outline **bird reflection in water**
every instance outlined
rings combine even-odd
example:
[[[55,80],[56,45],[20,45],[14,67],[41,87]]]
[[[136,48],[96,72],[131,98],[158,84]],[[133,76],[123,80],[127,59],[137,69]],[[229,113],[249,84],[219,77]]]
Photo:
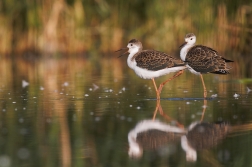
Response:
[[[223,123],[214,123],[198,122],[194,122],[189,126],[186,135],[181,136],[181,146],[186,153],[186,160],[189,161],[196,161],[197,159],[197,152],[195,151],[200,150],[209,149],[215,146],[221,142],[227,135],[230,129],[230,125]]]
[[[197,151],[208,150],[216,146],[222,142],[227,136],[237,135],[241,135],[245,132],[252,131],[252,124],[248,124],[238,125],[232,126],[226,123],[222,122],[216,123],[212,123],[204,122],[204,117],[207,106],[207,100],[204,99],[204,103],[203,107],[202,114],[200,121],[195,122],[191,123],[186,130],[183,125],[171,118],[163,112],[161,105],[158,107],[160,111],[159,112],[161,116],[170,121],[177,123],[174,125],[170,125],[166,123],[156,120],[157,111],[154,112],[152,120],[144,120],[139,122],[134,129],[131,130],[128,134],[129,149],[128,153],[130,157],[134,158],[138,158],[142,157],[144,150],[159,150],[169,145],[178,143],[180,142],[182,148],[186,154],[186,160],[193,162],[197,160]]]
[[[223,123],[211,123],[203,122],[204,117],[207,106],[207,100],[204,99],[204,103],[203,107],[202,114],[200,121],[195,122],[191,123],[187,129],[187,133],[181,137],[181,146],[184,151],[185,151],[186,155],[186,160],[189,161],[193,161],[193,162],[197,160],[197,150],[202,150],[209,149],[219,144],[227,135],[230,131],[230,127],[229,124]]]
[[[143,151],[144,150],[156,150],[167,144],[171,142],[179,142],[182,135],[185,134],[185,129],[181,128],[167,124],[157,120],[143,120],[137,124],[135,128],[131,130],[128,134],[129,149],[128,153],[130,157],[134,158],[138,158],[142,157]]]
[[[197,150],[209,149],[215,146],[223,140],[227,135],[229,131],[229,125],[222,123],[219,124],[203,122],[204,114],[206,109],[207,103],[206,99],[204,102],[201,120],[197,122],[192,123],[187,129],[184,129],[184,126],[177,121],[176,121],[176,125],[170,125],[155,119],[157,112],[154,112],[152,120],[144,120],[138,123],[135,128],[131,130],[128,134],[129,149],[128,153],[130,157],[134,158],[138,158],[142,157],[144,150],[157,150],[161,149],[170,144],[175,144],[181,142],[181,146],[186,153],[186,157],[187,161],[197,161]],[[160,104],[159,113],[166,119],[170,121],[175,121],[163,112]]]

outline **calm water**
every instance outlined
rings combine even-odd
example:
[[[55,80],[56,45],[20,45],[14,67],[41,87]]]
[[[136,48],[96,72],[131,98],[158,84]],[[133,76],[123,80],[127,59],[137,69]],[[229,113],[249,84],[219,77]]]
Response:
[[[151,80],[144,80],[136,76],[134,72],[127,67],[125,58],[119,59],[107,57],[99,61],[94,58],[86,59],[82,58],[60,59],[47,59],[29,60],[17,59],[13,60],[1,58],[0,64],[0,167],[23,166],[66,166],[109,167],[128,166],[133,167],[142,166],[225,166],[229,167],[252,166],[252,92],[251,69],[243,66],[244,62],[240,61],[233,63],[233,68],[230,75],[223,76],[208,74],[204,76],[205,81],[208,92],[208,97],[216,97],[208,99],[203,121],[208,123],[223,122],[235,128],[214,147],[197,151],[197,159],[194,163],[187,161],[185,152],[182,148],[180,142],[164,143],[160,148],[144,150],[142,156],[138,158],[130,158],[128,154],[128,133],[141,121],[151,119],[156,106],[155,93]],[[203,92],[200,77],[186,71],[183,75],[166,85],[161,94],[161,103],[164,113],[181,124],[186,128],[192,123],[201,120],[204,107]],[[169,121],[158,113],[155,118],[166,124],[171,124],[175,126],[175,121]],[[155,81],[159,84],[173,74],[159,78]],[[251,62],[251,58],[245,62]]]

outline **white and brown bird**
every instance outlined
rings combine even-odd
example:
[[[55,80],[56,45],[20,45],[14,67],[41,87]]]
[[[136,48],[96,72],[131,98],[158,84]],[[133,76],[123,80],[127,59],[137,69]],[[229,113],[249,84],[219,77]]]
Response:
[[[135,71],[136,74],[140,77],[144,79],[151,79],[154,85],[156,91],[157,97],[157,99],[160,99],[160,94],[163,86],[169,81],[182,74],[184,69],[186,68],[185,63],[179,59],[173,57],[165,53],[159,51],[153,50],[143,50],[143,48],[142,44],[139,40],[135,39],[133,39],[128,42],[127,48],[123,48],[117,51],[125,50],[123,49],[128,49],[128,51],[118,57],[120,57],[126,53],[129,53],[127,61],[128,66]],[[178,72],[171,78],[160,84],[160,86],[158,90],[154,79],[154,78],[162,76],[170,73],[173,72]]]
[[[126,49],[127,49],[127,52],[118,57],[120,57],[128,52],[129,54],[127,59],[127,63],[130,68],[133,69],[138,76],[144,79],[151,79],[154,85],[156,93],[157,99],[157,103],[155,111],[155,114],[159,108],[160,113],[162,113],[161,109],[160,108],[160,94],[163,87],[166,83],[177,77],[183,73],[183,70],[188,67],[186,67],[184,62],[179,59],[177,59],[163,52],[158,51],[154,50],[143,50],[143,48],[142,44],[139,40],[135,39],[133,39],[128,42],[127,48],[123,48],[117,51],[120,51]],[[173,72],[177,72],[175,75],[167,80],[160,84],[159,88],[158,90],[154,79],[154,78],[162,76],[170,73]]]
[[[224,74],[229,74],[229,70],[232,68],[226,64],[229,62],[234,62],[231,60],[226,59],[219,55],[219,53],[213,49],[209,47],[201,45],[194,45],[196,41],[196,36],[192,33],[187,33],[185,37],[185,43],[180,46],[181,49],[180,54],[181,59],[186,63],[189,70],[193,73],[197,75],[200,75],[202,82],[204,90],[204,98],[206,98],[207,94],[207,92],[203,78],[202,74],[208,73],[221,74],[226,75]]]

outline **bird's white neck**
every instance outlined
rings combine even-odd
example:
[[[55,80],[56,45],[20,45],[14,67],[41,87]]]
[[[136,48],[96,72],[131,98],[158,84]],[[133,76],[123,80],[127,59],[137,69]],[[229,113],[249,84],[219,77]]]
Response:
[[[184,46],[183,47],[180,52],[180,56],[181,60],[185,61],[186,56],[190,48],[194,46],[194,44],[190,44],[188,43]]]
[[[132,57],[139,52],[139,48],[133,48],[129,50],[129,54],[130,53],[128,56],[127,61],[128,66],[132,69],[134,69],[135,65],[135,60],[132,60]]]

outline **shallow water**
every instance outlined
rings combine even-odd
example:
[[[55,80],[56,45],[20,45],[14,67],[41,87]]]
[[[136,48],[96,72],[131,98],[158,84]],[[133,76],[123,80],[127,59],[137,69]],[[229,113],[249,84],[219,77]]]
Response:
[[[187,71],[178,78],[168,83],[163,89],[161,96],[161,105],[165,114],[174,120],[170,121],[158,113],[155,118],[162,122],[176,126],[177,121],[186,128],[193,122],[202,120],[209,123],[222,122],[236,128],[214,147],[197,151],[197,160],[189,163],[179,141],[174,143],[166,143],[160,148],[143,151],[143,155],[139,158],[130,158],[128,154],[128,134],[140,121],[152,119],[156,105],[155,92],[151,80],[144,80],[138,77],[126,65],[125,59],[115,59],[107,56],[100,61],[81,58],[57,59],[49,58],[33,60],[15,59],[1,59],[0,68],[0,166],[117,166],[239,166],[251,166],[252,135],[251,131],[252,111],[252,92],[251,71],[241,70],[242,62],[235,62],[230,75],[223,76],[210,74],[204,75],[205,82],[208,92],[207,106],[203,118],[201,113],[204,109],[203,90],[200,77],[192,74]],[[156,83],[160,83],[172,75],[172,74],[156,79]]]

